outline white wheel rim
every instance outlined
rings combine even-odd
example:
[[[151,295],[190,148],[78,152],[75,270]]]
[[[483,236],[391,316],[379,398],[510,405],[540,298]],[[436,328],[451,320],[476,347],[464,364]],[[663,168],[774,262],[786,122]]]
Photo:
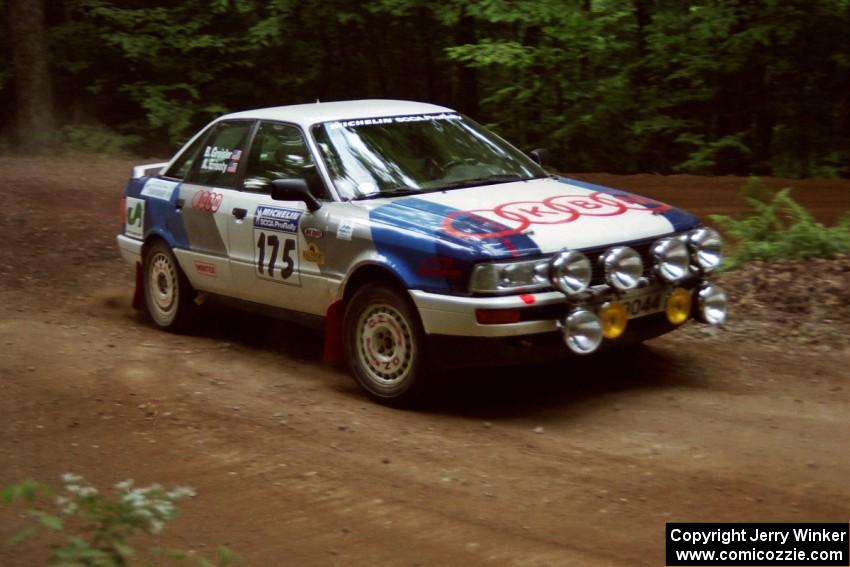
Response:
[[[176,298],[177,290],[177,276],[175,268],[167,255],[161,252],[157,252],[151,261],[150,266],[148,287],[153,306],[162,316],[168,316],[173,310]]]
[[[361,315],[357,324],[358,354],[362,368],[371,381],[380,387],[395,387],[404,381],[410,373],[415,352],[411,329],[404,317],[398,310],[387,304],[370,305]]]

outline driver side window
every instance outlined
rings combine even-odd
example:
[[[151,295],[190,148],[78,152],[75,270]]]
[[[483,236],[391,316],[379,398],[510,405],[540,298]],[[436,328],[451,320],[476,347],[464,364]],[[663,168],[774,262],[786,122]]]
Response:
[[[298,128],[284,124],[265,122],[260,124],[252,146],[248,161],[244,183],[244,190],[261,193],[270,193],[272,180],[299,178],[304,179],[314,196],[320,199],[328,198],[327,192],[317,172],[315,164],[301,132]]]
[[[192,165],[186,178],[186,182],[196,184],[227,188],[231,188],[235,185],[240,161],[242,157],[243,149],[252,125],[250,121],[229,121],[218,123],[203,145]]]

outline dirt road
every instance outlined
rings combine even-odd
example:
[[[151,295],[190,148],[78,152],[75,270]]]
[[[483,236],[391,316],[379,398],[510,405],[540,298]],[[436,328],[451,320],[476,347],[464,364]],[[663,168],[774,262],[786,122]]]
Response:
[[[191,485],[198,491],[160,543],[208,552],[221,543],[238,550],[251,566],[311,565],[662,565],[665,521],[847,521],[850,508],[850,411],[850,349],[840,345],[765,344],[723,332],[705,333],[696,329],[663,337],[636,351],[542,368],[468,372],[447,377],[441,400],[415,413],[388,409],[368,402],[345,373],[321,365],[320,336],[281,322],[223,310],[193,336],[174,336],[154,330],[130,306],[132,272],[121,263],[113,240],[118,227],[118,196],[131,162],[81,157],[44,161],[0,158],[3,202],[0,222],[0,486],[28,477],[55,484],[61,472],[74,471],[105,487],[123,479]],[[739,179],[582,176],[646,193],[702,212],[733,211]],[[850,203],[850,182],[806,182],[805,196],[825,218]],[[31,546],[0,553],[0,565],[35,566],[43,552]],[[12,533],[19,519],[0,509],[0,540]]]

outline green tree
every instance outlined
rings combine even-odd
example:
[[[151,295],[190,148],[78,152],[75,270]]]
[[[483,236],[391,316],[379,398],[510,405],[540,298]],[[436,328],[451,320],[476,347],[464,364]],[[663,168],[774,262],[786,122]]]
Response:
[[[63,86],[56,105],[67,140],[97,148],[131,147],[138,140],[147,151],[166,154],[212,116],[226,110],[305,102],[360,98],[406,98],[450,105],[488,124],[523,148],[549,147],[556,167],[573,171],[586,170],[805,175],[850,175],[850,0],[366,0],[354,3],[341,0],[56,0],[48,4],[47,18],[52,84]],[[0,59],[0,119],[19,113],[13,87],[19,79],[12,65]],[[0,49],[11,59],[14,42],[0,35]],[[0,122],[0,140],[11,135],[10,119]],[[4,9],[2,25],[10,30],[9,11]]]

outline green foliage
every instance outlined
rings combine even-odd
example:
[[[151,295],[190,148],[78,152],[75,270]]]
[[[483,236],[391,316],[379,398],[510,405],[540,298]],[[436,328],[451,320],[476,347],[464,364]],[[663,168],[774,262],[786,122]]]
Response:
[[[717,140],[708,142],[692,134],[682,134],[677,138],[676,142],[694,147],[688,156],[687,160],[675,166],[673,170],[697,174],[711,174],[723,159],[746,159],[751,153],[750,149],[742,142],[742,134],[727,136]]]
[[[147,152],[166,154],[216,113],[264,106],[357,98],[406,98],[450,105],[489,125],[522,148],[549,147],[555,167],[569,171],[751,173],[791,176],[850,176],[850,11],[846,0],[801,0],[746,2],[731,0],[648,1],[644,0],[373,0],[352,3],[345,0],[56,0],[47,3],[53,82],[61,91],[57,109],[67,125],[103,124],[125,136],[141,136]],[[0,137],[9,136],[15,113],[14,81],[9,33],[0,35]],[[0,27],[10,28],[5,11],[0,9]]]
[[[767,190],[757,178],[751,178],[742,189],[742,197],[752,210],[751,215],[738,219],[722,215],[712,215],[711,220],[717,224],[732,241],[733,250],[727,261],[726,268],[733,268],[750,261],[771,261],[833,257],[850,252],[850,215],[845,215],[834,227],[827,227],[815,221],[812,214],[790,197],[791,188],[786,188],[773,195]]]
[[[100,124],[79,124],[64,126],[61,131],[63,142],[63,146],[66,150],[109,154],[116,155],[129,154],[143,142],[142,136],[122,134]]]
[[[533,63],[534,59],[534,52],[516,41],[498,41],[484,40],[477,44],[446,48],[446,52],[450,58],[466,64],[472,67],[486,67],[492,65],[498,65],[510,68],[524,68]]]
[[[238,555],[226,548],[220,548],[215,563],[195,553],[169,549],[149,548],[138,549],[131,544],[140,536],[151,536],[162,532],[165,523],[177,517],[177,501],[195,494],[191,489],[183,487],[167,490],[156,484],[145,487],[135,487],[132,479],[115,484],[111,494],[104,494],[77,475],[65,474],[62,478],[62,490],[55,495],[49,487],[29,481],[14,484],[0,491],[0,505],[11,506],[18,501],[23,501],[25,507],[24,514],[33,521],[5,543],[12,547],[43,532],[47,541],[53,541],[47,567],[127,567],[147,565],[154,559],[183,563],[190,561],[201,567],[244,565]],[[39,496],[53,496],[52,502],[42,506]]]

